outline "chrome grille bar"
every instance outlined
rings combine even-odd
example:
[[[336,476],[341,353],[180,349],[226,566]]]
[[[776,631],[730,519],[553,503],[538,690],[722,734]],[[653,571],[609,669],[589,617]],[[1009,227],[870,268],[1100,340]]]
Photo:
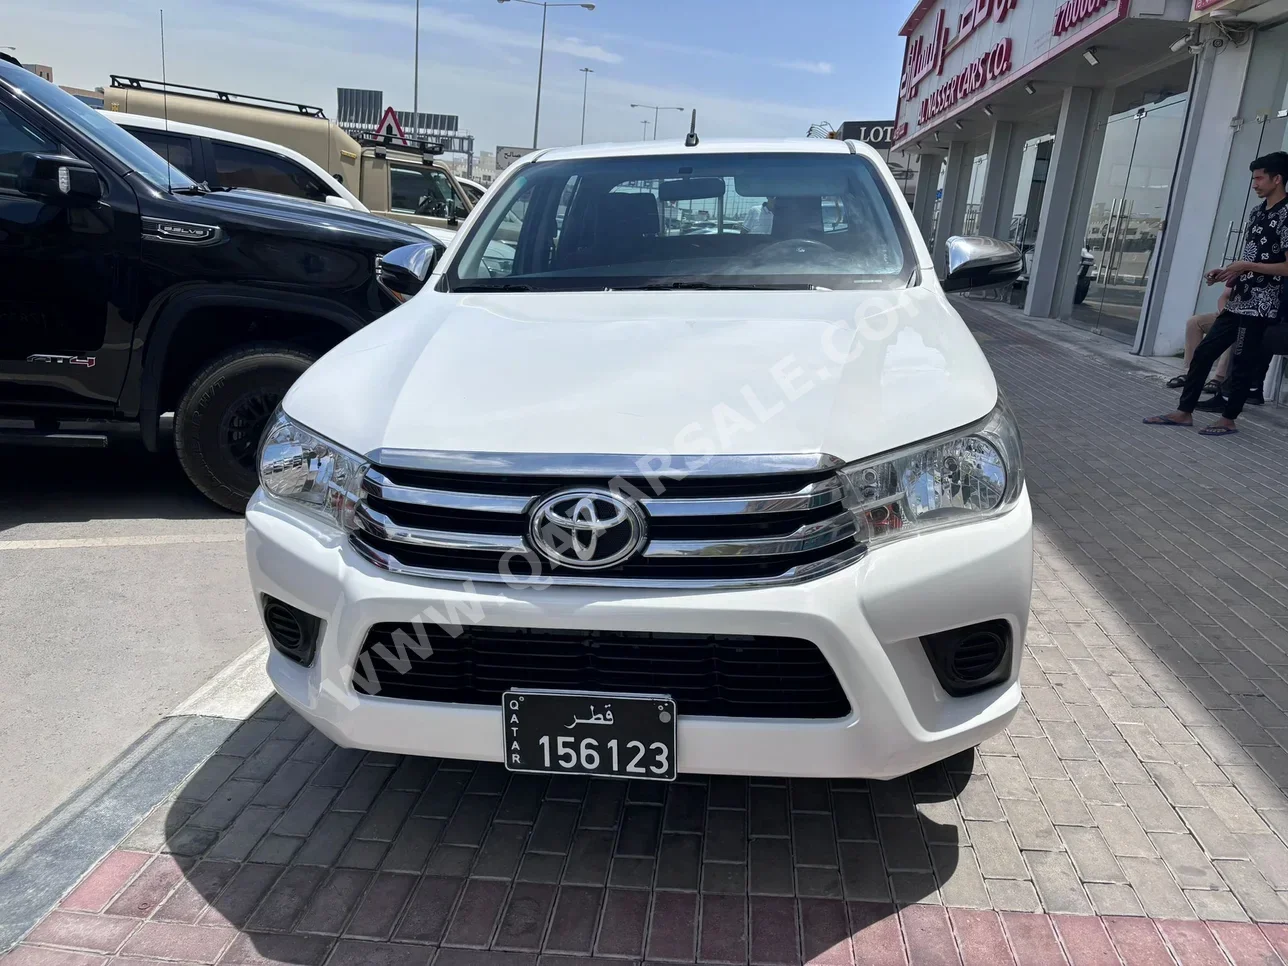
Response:
[[[830,480],[808,485],[796,491],[749,498],[732,498],[726,497],[669,499],[664,496],[646,497],[641,501],[652,517],[663,518],[716,516],[807,511],[840,502],[845,494],[839,481]],[[364,482],[364,490],[374,496],[392,502],[441,509],[520,514],[527,509],[533,497],[450,491],[406,486],[394,483],[378,470],[371,469]]]
[[[402,486],[394,483],[376,469],[370,469],[364,481],[364,490],[378,498],[393,502],[440,509],[519,514],[524,512],[531,498],[525,497],[449,491]]]
[[[692,517],[796,512],[814,509],[841,502],[844,492],[839,482],[833,480],[809,485],[796,492],[750,498],[667,499],[663,497],[646,498],[643,502],[650,516],[660,518]]]
[[[847,514],[802,527],[786,537],[754,538],[736,541],[680,540],[651,540],[644,552],[645,558],[674,557],[736,557],[777,555],[808,552],[855,536],[856,528],[853,518]]]
[[[386,515],[363,505],[356,512],[356,518],[360,529],[384,540],[418,547],[447,550],[506,552],[524,553],[527,549],[521,537],[502,534],[486,534],[422,529],[397,525]]]

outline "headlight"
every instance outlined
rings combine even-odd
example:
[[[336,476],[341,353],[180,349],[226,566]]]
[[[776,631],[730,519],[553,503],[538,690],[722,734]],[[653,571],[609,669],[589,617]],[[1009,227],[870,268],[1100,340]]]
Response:
[[[850,508],[859,522],[861,538],[871,546],[939,527],[967,523],[1007,510],[1017,500],[1023,484],[1022,452],[1018,431],[1004,400],[987,419],[971,428],[923,442],[876,459],[852,464],[841,471],[848,484]]]
[[[364,460],[297,424],[279,410],[270,424],[260,448],[260,481],[265,492],[275,498],[290,502],[346,530],[353,529],[353,515],[360,496],[362,480],[368,466]]]

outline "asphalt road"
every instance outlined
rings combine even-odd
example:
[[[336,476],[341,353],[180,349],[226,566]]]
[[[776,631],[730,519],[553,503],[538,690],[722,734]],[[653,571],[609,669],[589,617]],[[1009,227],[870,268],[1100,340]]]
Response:
[[[184,479],[172,453],[152,457],[136,445],[124,444],[102,452],[0,448],[0,723],[0,851],[13,842],[207,680],[261,637],[245,571],[240,518],[208,505]]]

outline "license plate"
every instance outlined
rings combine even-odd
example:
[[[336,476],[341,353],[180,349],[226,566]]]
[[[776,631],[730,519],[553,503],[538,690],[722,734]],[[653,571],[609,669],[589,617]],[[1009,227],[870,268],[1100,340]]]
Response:
[[[584,775],[672,782],[676,777],[676,709],[670,697],[577,692],[525,691],[505,691],[503,702],[507,769],[513,772]]]

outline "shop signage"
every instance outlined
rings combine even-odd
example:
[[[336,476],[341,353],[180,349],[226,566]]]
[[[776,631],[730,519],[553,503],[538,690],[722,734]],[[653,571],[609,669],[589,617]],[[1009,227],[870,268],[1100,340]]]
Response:
[[[495,155],[495,169],[499,172],[503,171],[516,161],[534,150],[527,147],[518,147],[498,146]]]
[[[1111,0],[1067,0],[1056,10],[1053,29],[1053,35],[1059,37],[1080,23],[1108,6]]]
[[[1080,60],[1078,47],[1128,17],[1137,6],[1163,6],[1163,0],[1134,3],[1126,0],[917,0],[913,13],[899,31],[906,45],[892,150],[907,150],[907,144],[978,103],[996,98],[998,91],[1022,81],[1044,64],[1069,55]],[[1183,0],[1183,8],[1213,0]],[[1219,4],[1232,2],[1237,7],[1249,0],[1214,0]],[[1167,0],[1168,10],[1180,0]]]
[[[891,120],[879,121],[848,121],[842,123],[839,134],[842,140],[855,140],[867,144],[878,151],[888,150],[893,144],[895,137],[895,122]]]
[[[941,7],[930,32],[917,37],[908,50],[900,93],[907,100],[918,95],[920,83],[933,73],[942,74],[946,55],[963,43],[976,29],[991,19],[999,23],[1004,22],[1019,0],[974,0],[958,18],[957,33],[953,36],[946,22],[946,11]]]
[[[1013,65],[1013,41],[1008,37],[998,43],[989,51],[967,64],[965,68],[948,82],[937,89],[921,102],[919,113],[919,123],[923,124],[930,119],[949,109],[987,84],[1009,72]]]

